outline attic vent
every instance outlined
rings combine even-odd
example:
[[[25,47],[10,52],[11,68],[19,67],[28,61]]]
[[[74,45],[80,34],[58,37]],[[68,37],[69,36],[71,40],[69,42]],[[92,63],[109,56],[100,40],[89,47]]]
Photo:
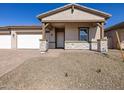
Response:
[[[72,5],[71,12],[72,15],[74,12],[74,5]]]

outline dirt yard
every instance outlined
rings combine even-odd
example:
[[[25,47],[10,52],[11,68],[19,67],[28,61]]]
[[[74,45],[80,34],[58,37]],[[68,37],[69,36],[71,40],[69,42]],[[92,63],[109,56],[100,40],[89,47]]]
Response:
[[[15,50],[7,49],[5,50],[0,50],[0,77],[4,74],[10,71],[15,68],[21,64],[26,60],[30,58],[36,57],[40,56],[39,57],[41,56],[39,52],[39,50],[32,50],[34,51],[30,50]]]
[[[101,54],[97,52],[89,51],[82,51],[84,50],[75,51],[69,50],[71,51],[62,51],[64,50],[59,51],[53,50],[54,51],[49,50],[48,53],[40,55],[34,52],[34,56],[31,56],[27,58],[19,66],[0,77],[0,89],[81,89],[124,89],[124,64],[121,59],[119,51],[115,50],[109,50],[111,51],[107,54]],[[28,52],[26,53],[30,53],[32,52]]]

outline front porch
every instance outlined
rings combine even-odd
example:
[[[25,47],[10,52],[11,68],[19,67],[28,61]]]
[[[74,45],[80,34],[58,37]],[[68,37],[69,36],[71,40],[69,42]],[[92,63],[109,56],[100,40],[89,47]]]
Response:
[[[104,32],[103,23],[92,22],[88,23],[90,22],[84,22],[68,23],[64,23],[60,22],[62,23],[43,23],[43,27],[44,26],[42,30],[43,32],[43,37],[41,41],[42,41],[41,47],[41,51],[43,50],[47,51],[49,49],[87,49],[91,50],[100,51],[98,50],[102,47],[106,48],[103,50],[107,51],[107,39],[104,38]],[[105,43],[101,45],[100,43],[102,40],[102,43]],[[44,50],[43,48],[44,46]]]

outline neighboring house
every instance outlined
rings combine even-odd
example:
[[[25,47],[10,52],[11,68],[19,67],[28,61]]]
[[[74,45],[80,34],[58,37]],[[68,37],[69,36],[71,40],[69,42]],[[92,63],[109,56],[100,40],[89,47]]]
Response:
[[[83,6],[76,4],[69,4],[62,7],[47,12],[39,15],[37,17],[42,23],[42,31],[40,27],[34,27],[34,29],[33,31],[31,27],[28,31],[26,28],[23,32],[23,26],[18,32],[18,28],[17,30],[16,26],[14,31],[12,26],[10,33],[7,33],[8,36],[11,37],[12,41],[11,43],[12,48],[27,48],[25,45],[24,47],[26,41],[32,48],[34,43],[33,41],[33,44],[31,38],[33,37],[36,41],[37,43],[40,38],[41,31],[42,33],[42,38],[40,42],[41,44],[40,49],[41,47],[41,51],[43,50],[59,48],[68,49],[87,49],[96,50],[100,47],[104,46],[104,44],[99,44],[97,43],[101,40],[105,41],[104,38],[104,24],[107,19],[110,18],[111,15],[107,13],[106,13],[93,9]],[[25,37],[29,37],[27,41],[26,40],[25,42]],[[38,37],[37,35],[35,39],[35,34],[38,33]],[[30,30],[32,35],[30,39]],[[40,46],[38,42],[36,46]],[[13,35],[14,33],[15,35],[15,36]],[[108,48],[107,47],[107,46],[104,47]],[[7,31],[2,31],[5,32]],[[5,35],[0,35],[3,36]]]
[[[106,28],[105,30],[105,34],[108,38],[108,47],[114,49],[118,49],[119,48],[116,35],[115,32],[117,31],[119,35],[122,48],[124,49],[124,22],[120,22],[122,23],[119,23],[110,27]]]

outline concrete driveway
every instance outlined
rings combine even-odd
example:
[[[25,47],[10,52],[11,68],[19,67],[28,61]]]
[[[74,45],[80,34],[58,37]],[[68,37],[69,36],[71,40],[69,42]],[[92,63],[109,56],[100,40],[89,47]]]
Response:
[[[18,66],[24,62],[24,61],[33,57],[37,57],[41,56],[40,51],[38,50],[13,50],[7,49],[9,50],[5,49],[7,50],[0,50],[0,76],[1,76],[6,73],[10,71]]]

